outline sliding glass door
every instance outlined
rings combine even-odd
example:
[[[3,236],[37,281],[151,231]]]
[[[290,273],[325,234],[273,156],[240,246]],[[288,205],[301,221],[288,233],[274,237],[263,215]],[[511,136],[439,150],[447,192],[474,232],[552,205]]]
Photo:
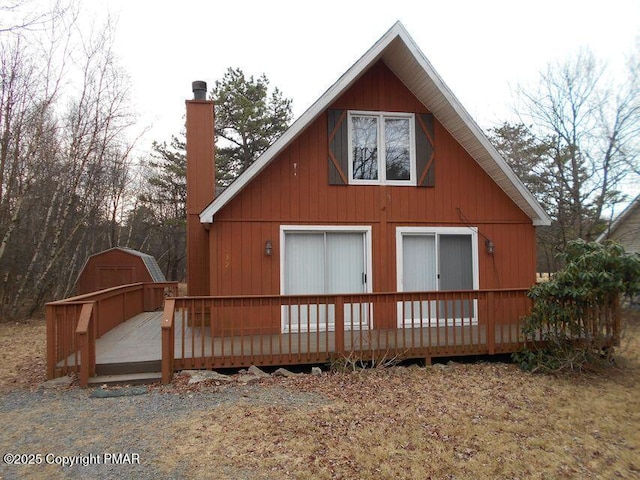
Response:
[[[317,227],[283,227],[282,238],[283,249],[282,288],[283,295],[336,294],[363,293],[368,291],[369,268],[368,229],[356,231],[340,228],[322,230]],[[320,331],[334,329],[335,317],[334,306],[297,305],[291,308],[283,308],[283,330]],[[358,304],[347,304],[345,308],[345,328],[369,328],[368,313],[365,306]]]
[[[402,227],[397,229],[398,279],[398,291],[413,292],[473,290],[477,288],[477,234],[475,229],[469,228],[447,227],[428,228],[424,227]],[[401,302],[398,307],[398,322],[400,326],[419,325],[426,321],[451,324],[467,321],[475,321],[475,307],[473,301],[462,299],[449,299],[438,301],[413,301]]]

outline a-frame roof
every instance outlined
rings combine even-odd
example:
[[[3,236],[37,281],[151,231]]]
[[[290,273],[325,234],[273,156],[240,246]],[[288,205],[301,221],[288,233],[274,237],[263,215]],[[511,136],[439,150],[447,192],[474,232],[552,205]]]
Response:
[[[444,82],[400,22],[397,22],[302,115],[234,182],[218,197],[201,212],[200,217],[201,223],[212,223],[215,215],[229,202],[343,93],[355,83],[377,61],[382,60],[387,66],[423,104],[502,189],[531,219],[534,225],[550,225],[550,219],[536,200],[498,153],[482,131]]]

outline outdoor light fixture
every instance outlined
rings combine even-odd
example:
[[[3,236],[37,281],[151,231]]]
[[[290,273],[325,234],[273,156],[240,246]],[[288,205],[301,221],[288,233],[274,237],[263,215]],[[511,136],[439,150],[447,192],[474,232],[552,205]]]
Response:
[[[485,242],[486,249],[488,254],[494,254],[495,250],[495,246],[494,243],[490,239],[486,239]]]
[[[265,243],[265,249],[264,251],[266,256],[271,256],[272,254],[272,244],[271,240],[267,240]]]

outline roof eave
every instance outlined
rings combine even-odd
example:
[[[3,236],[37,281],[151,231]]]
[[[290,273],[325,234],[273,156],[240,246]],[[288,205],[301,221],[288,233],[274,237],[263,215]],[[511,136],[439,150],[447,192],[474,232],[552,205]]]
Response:
[[[399,29],[404,30],[400,22],[397,22],[357,61],[286,130],[265,152],[218,197],[201,212],[200,217],[201,223],[213,223],[213,216],[243,189],[245,185],[261,172],[269,163],[273,159],[299,136],[305,128],[317,118],[327,108],[366,71],[366,67],[376,62],[381,56],[388,44],[399,35]]]
[[[533,226],[547,226],[551,224],[551,220],[539,203],[501,156],[475,121],[439,75],[421,50],[401,24],[400,26],[402,39],[407,49],[411,52],[411,56],[426,74],[426,79],[434,84],[436,90],[443,98],[444,102],[440,102],[436,99],[423,98],[409,85],[405,84],[416,96],[434,115],[449,132],[496,182],[505,192],[532,220]],[[464,130],[475,139],[504,176],[504,181],[488,170],[487,166],[478,155],[469,148],[469,141],[462,140],[469,137],[465,134]],[[447,122],[442,121],[443,113],[447,108],[451,108],[457,117],[461,120],[460,131],[454,132],[447,128]],[[522,200],[520,203],[509,192],[509,187],[513,187]]]
[[[435,91],[437,98],[422,98],[412,86],[407,78],[401,78],[390,57],[386,63],[416,96],[435,116],[451,134],[493,179],[500,187],[531,219],[534,226],[551,225],[551,220],[537,201],[499,154],[470,115],[447,86],[400,22],[397,22],[357,61],[308,109],[302,114],[280,138],[275,142],[233,183],[200,214],[201,223],[212,223],[216,213],[230,201],[282,151],[301,134],[304,129],[312,122],[361,76],[368,68],[385,55],[386,51],[398,37],[410,53],[409,59],[415,62],[421,73],[420,81],[436,88],[428,90],[432,95]],[[460,119],[453,126],[446,118]]]
[[[640,208],[640,194],[634,198],[626,208],[613,220],[605,231],[597,237],[596,242],[600,243],[610,237],[616,231],[620,224],[624,222],[626,218],[630,216],[636,208]]]

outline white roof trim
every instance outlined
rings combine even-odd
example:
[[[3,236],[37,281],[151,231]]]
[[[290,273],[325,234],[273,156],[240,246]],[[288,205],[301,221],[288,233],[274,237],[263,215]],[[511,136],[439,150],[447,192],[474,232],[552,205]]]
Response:
[[[478,163],[519,207],[531,218],[534,225],[548,225],[552,222],[540,205],[499,154],[475,122],[446,85],[400,22],[396,22],[383,36],[308,109],[235,181],[218,197],[201,212],[199,220],[203,223],[212,223],[215,215],[219,211],[229,202],[280,153],[289,145],[321,114],[369,68],[386,54],[385,63]],[[394,58],[404,57],[407,52],[411,55],[398,61],[410,61],[412,66],[419,67],[415,75],[403,75],[399,70],[400,65],[394,65]]]
[[[636,208],[640,208],[640,195],[636,196],[626,208],[613,220],[605,231],[597,237],[596,242],[600,243],[609,238],[610,238],[620,225],[620,224],[624,223],[625,219],[631,215]]]

